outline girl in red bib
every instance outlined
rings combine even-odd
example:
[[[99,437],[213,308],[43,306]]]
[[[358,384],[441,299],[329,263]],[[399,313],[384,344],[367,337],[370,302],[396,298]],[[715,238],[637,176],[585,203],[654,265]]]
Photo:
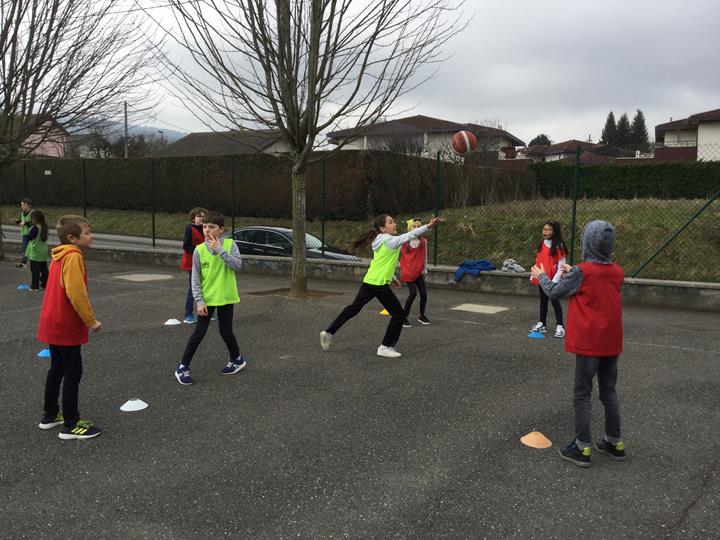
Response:
[[[207,211],[203,208],[197,207],[191,210],[189,214],[190,222],[185,229],[183,243],[183,253],[180,268],[188,272],[189,278],[189,289],[186,297],[184,318],[183,323],[192,324],[198,322],[193,310],[194,304],[191,279],[193,254],[197,245],[202,244],[205,240],[203,229],[204,216]]]
[[[420,294],[420,315],[417,321],[423,325],[429,325],[430,321],[425,314],[427,302],[427,291],[424,276],[427,272],[427,241],[423,236],[411,240],[402,246],[399,260],[400,266],[400,281],[407,285],[409,292],[404,308],[405,317],[403,327],[411,327],[409,316],[412,305],[418,293]],[[414,230],[422,225],[421,219],[416,218],[407,221],[408,232]]]
[[[561,265],[566,264],[567,248],[562,236],[560,225],[557,221],[546,221],[543,226],[543,240],[539,243],[536,254],[535,264],[538,268],[542,267],[553,282],[557,283],[562,275]],[[542,287],[538,287],[540,300],[540,320],[532,327],[530,331],[545,333],[549,299]],[[565,336],[562,307],[558,299],[551,300],[556,320],[556,330],[553,337],[561,338]],[[531,283],[538,286],[538,280],[531,276]]]

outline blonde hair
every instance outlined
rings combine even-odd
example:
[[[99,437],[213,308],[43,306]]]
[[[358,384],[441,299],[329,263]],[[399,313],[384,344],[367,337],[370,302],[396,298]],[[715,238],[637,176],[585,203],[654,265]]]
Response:
[[[56,231],[61,244],[67,244],[71,243],[68,238],[69,234],[79,238],[82,233],[83,228],[90,226],[89,222],[85,217],[76,215],[64,215],[58,221],[56,227]]]
[[[413,218],[409,220],[407,220],[407,228],[408,232],[412,230],[414,225],[417,223],[421,223],[421,220],[418,218]]]

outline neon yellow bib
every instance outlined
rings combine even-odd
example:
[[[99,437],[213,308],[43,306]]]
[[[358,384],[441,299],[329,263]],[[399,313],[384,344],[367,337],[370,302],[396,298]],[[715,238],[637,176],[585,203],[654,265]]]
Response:
[[[219,256],[209,251],[206,244],[202,243],[196,247],[200,259],[201,267],[200,279],[203,298],[207,306],[220,306],[238,303],[239,299],[235,271],[224,263]],[[223,242],[223,248],[228,254],[232,251],[233,240],[227,237]]]
[[[369,268],[363,280],[364,283],[375,285],[385,285],[391,283],[397,266],[400,254],[400,247],[393,249],[388,248],[384,242],[379,249],[375,252]]]

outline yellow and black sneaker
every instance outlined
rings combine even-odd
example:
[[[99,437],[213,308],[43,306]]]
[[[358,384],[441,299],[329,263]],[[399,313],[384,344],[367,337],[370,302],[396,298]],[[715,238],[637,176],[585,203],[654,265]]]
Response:
[[[625,461],[625,447],[624,442],[620,441],[614,444],[604,440],[600,442],[595,444],[595,448],[600,452],[604,453],[614,460],[619,461]]]
[[[59,434],[59,438],[64,440],[87,439],[95,437],[101,434],[101,430],[93,425],[91,421],[87,420],[79,420],[73,428],[69,428],[65,426],[62,427]]]
[[[40,429],[47,430],[62,425],[64,421],[64,418],[62,412],[58,412],[54,417],[46,415],[43,415],[38,426]]]
[[[573,440],[564,447],[559,449],[559,454],[563,459],[581,467],[586,468],[591,465],[591,448],[589,447],[582,448],[578,447],[575,440]]]

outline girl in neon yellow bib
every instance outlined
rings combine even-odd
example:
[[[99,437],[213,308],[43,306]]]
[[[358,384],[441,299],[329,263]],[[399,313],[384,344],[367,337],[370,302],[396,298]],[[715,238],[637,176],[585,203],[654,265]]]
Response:
[[[424,234],[437,223],[444,220],[439,217],[432,218],[428,223],[402,235],[397,236],[397,226],[392,216],[384,214],[375,218],[372,229],[364,233],[351,244],[356,249],[372,241],[373,258],[354,301],[344,309],[325,331],[320,333],[321,346],[325,351],[329,350],[335,334],[342,325],[359,313],[364,306],[374,298],[378,299],[391,316],[383,341],[376,351],[378,356],[396,358],[402,355],[395,348],[401,334],[404,317],[404,309],[390,287],[391,282],[399,288],[400,284],[394,276],[400,254],[400,249],[403,244]]]

